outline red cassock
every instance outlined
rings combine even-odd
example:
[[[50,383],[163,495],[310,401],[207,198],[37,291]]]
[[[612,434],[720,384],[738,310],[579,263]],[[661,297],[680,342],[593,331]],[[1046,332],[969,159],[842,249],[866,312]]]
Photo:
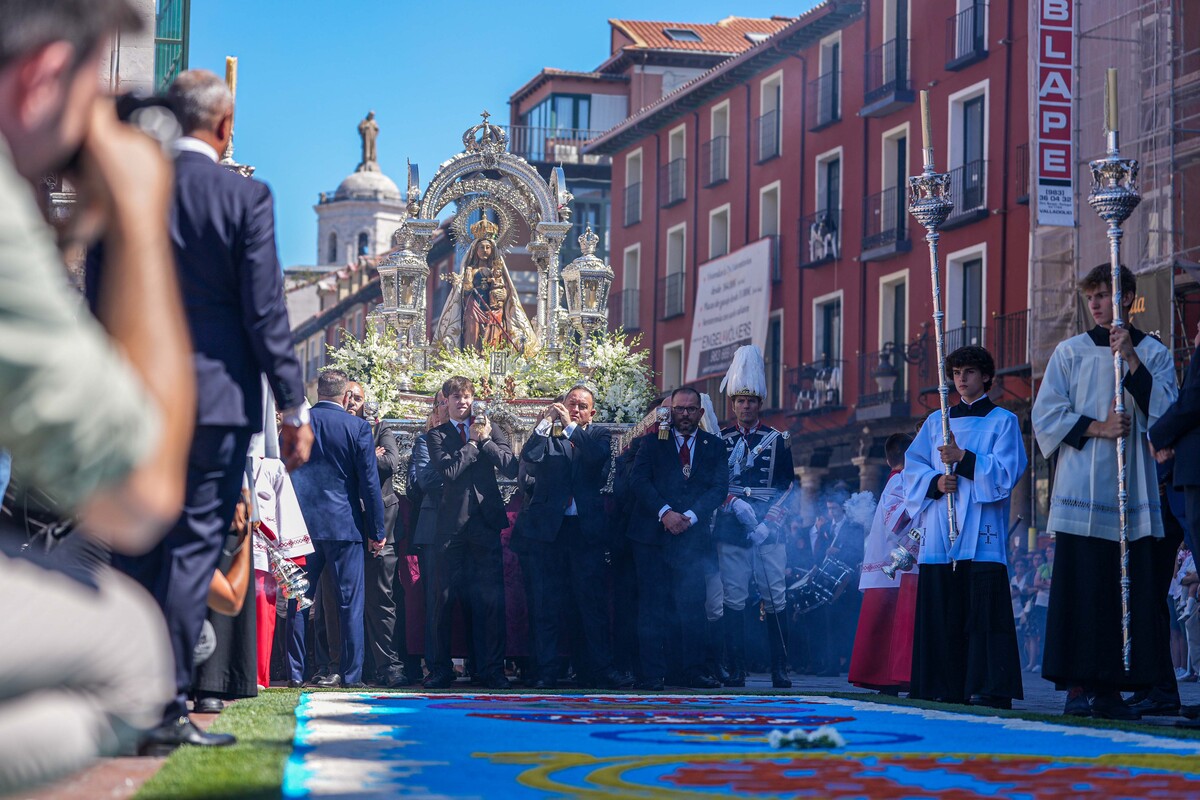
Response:
[[[910,681],[918,579],[915,573],[900,573],[898,588],[874,588],[865,590],[849,670],[848,682],[863,688],[907,690]]]

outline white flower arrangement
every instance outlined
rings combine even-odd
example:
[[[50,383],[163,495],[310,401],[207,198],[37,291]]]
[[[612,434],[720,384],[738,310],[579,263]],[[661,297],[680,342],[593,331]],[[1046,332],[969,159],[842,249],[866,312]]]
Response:
[[[394,362],[397,352],[397,336],[395,330],[389,326],[379,326],[370,320],[363,339],[357,339],[345,329],[341,329],[342,339],[340,348],[328,347],[327,367],[343,370],[350,379],[363,385],[368,399],[379,403],[381,417],[400,417],[404,412],[398,397],[401,373]]]
[[[768,740],[772,749],[781,749],[785,748],[802,749],[840,748],[846,745],[845,738],[832,726],[821,726],[809,732],[798,727],[786,732],[778,729],[772,730],[768,736]]]

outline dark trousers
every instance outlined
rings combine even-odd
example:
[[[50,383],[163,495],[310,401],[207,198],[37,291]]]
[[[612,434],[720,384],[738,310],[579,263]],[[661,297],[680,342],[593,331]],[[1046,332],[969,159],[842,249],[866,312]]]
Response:
[[[662,546],[632,542],[637,577],[639,649],[642,681],[659,681],[667,676],[667,654],[674,651],[683,677],[690,678],[702,672],[704,655],[705,597],[706,593],[703,554],[691,548],[673,543]]]
[[[310,584],[309,597],[314,596],[322,573],[327,566],[333,570],[338,592],[338,613],[341,636],[339,660],[344,683],[361,682],[363,661],[364,545],[360,542],[314,540],[315,552],[307,556],[305,570]],[[296,681],[304,680],[305,642],[311,608],[298,612],[294,601],[289,603],[288,622],[290,637],[288,652],[289,679]]]
[[[613,655],[614,667],[621,672],[634,672],[638,666],[637,593],[636,573],[630,541],[621,536],[622,541],[611,544],[611,587],[613,630]]]
[[[1171,615],[1174,610],[1173,602],[1161,599],[1167,597],[1175,572],[1176,557],[1180,546],[1185,539],[1183,526],[1173,513],[1165,493],[1162,499],[1162,520],[1165,534],[1163,538],[1153,540],[1154,581],[1160,597],[1153,633],[1156,638],[1157,673],[1151,694],[1154,699],[1172,703],[1180,703],[1180,697],[1170,649],[1170,639]]]
[[[370,674],[382,682],[387,682],[389,672],[399,669],[400,663],[395,644],[397,624],[396,577],[398,560],[393,535],[389,533],[379,556],[365,556],[364,572],[366,608],[364,614],[366,650],[369,663]]]
[[[182,515],[160,543],[145,555],[134,557],[114,556],[114,565],[140,583],[154,596],[162,609],[166,622],[175,663],[176,696],[166,708],[163,719],[169,721],[187,714],[186,702],[193,683],[194,652],[207,611],[208,589],[221,556],[222,543],[231,523],[242,483],[250,432],[245,428],[198,426],[195,430],[188,458],[186,493]]]
[[[426,662],[431,674],[445,674],[452,670],[450,621],[453,602],[461,599],[471,619],[473,675],[486,679],[502,674],[506,645],[506,629],[503,558],[499,532],[472,519],[461,534],[450,540],[425,546],[425,562],[430,572],[422,578],[428,581],[426,631]]]
[[[536,675],[543,680],[556,680],[561,622],[565,612],[567,620],[575,620],[581,658],[575,669],[582,678],[598,676],[612,669],[609,615],[605,585],[604,547],[602,542],[583,540],[577,515],[564,517],[555,542],[526,541],[521,558],[523,571],[527,577],[530,592],[529,609]]]

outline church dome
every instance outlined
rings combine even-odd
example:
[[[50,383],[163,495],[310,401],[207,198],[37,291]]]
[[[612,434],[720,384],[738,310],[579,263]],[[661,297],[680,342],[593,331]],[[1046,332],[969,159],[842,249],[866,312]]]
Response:
[[[401,200],[400,190],[394,182],[381,172],[363,170],[352,173],[343,180],[336,190],[334,197],[339,200],[359,199],[374,200]]]

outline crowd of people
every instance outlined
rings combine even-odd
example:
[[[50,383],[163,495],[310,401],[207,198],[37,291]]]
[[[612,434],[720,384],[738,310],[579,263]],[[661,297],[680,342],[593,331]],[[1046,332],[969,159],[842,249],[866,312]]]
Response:
[[[1200,524],[1200,358],[1178,388],[1170,352],[1155,338],[1117,320],[1108,265],[1091,270],[1079,287],[1095,326],[1055,348],[1031,410],[1040,452],[1055,463],[1047,526],[1055,542],[1034,553],[1009,553],[1010,495],[1029,462],[1017,417],[988,398],[997,369],[989,352],[973,345],[952,352],[944,365],[958,402],[884,444],[891,475],[871,513],[842,485],[803,509],[788,434],[764,424],[765,364],[756,346],[739,348],[722,385],[734,423],[722,431],[708,397],[687,386],[673,391],[612,451],[609,434],[593,424],[595,394],[580,384],[543,407],[523,443],[487,414],[467,377],[446,380],[408,460],[362,387],[338,369],[320,374],[315,405],[307,403],[283,299],[270,189],[217,163],[232,138],[233,97],[213,73],[184,71],[168,91],[182,131],[169,152],[118,118],[111,100],[98,96],[95,77],[106,37],[141,24],[128,0],[0,0],[0,480],[9,481],[0,547],[0,604],[21,611],[0,616],[0,793],[66,773],[98,755],[232,745],[234,736],[200,730],[189,716],[272,684],[448,688],[465,676],[483,687],[642,689],[744,687],[749,672],[768,672],[773,688],[791,688],[793,668],[915,698],[1007,708],[1022,695],[1022,672],[1038,672],[1066,693],[1064,713],[1116,719],[1200,711],[1180,704],[1178,680],[1195,680],[1200,651],[1194,532]],[[34,187],[51,171],[68,176],[80,193],[76,211],[53,228],[36,205]],[[88,244],[86,311],[63,279],[61,249]],[[1121,268],[1124,319],[1137,291],[1133,274]],[[1119,403],[1112,364],[1116,354],[1126,364]]]

